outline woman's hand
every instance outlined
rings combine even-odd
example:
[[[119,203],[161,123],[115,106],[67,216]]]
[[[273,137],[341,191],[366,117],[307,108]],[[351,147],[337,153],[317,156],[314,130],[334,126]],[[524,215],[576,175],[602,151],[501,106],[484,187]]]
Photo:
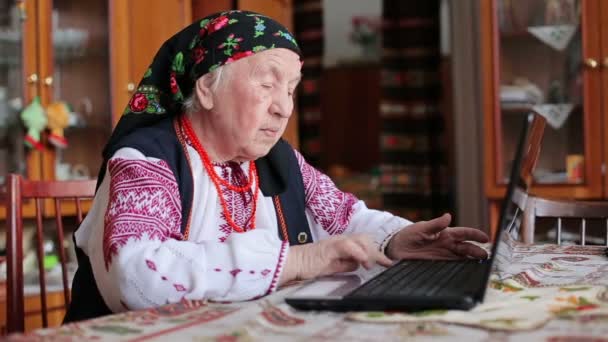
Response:
[[[376,263],[385,266],[390,266],[393,262],[385,255],[379,251],[377,247],[367,235],[344,235],[336,236],[310,244],[290,247],[285,267],[281,275],[279,286],[293,279],[310,279],[322,276],[336,273],[354,271],[361,265],[367,269],[371,268]]]
[[[448,227],[451,220],[451,215],[445,213],[444,215],[429,221],[421,221],[413,224],[402,230],[393,237],[391,239],[386,249],[386,253],[392,260],[411,259],[423,259],[446,260],[460,259],[469,257],[481,259],[487,258],[488,255],[486,251],[480,247],[465,241],[474,241],[484,243],[489,240],[488,236],[483,232],[477,229],[464,227]]]

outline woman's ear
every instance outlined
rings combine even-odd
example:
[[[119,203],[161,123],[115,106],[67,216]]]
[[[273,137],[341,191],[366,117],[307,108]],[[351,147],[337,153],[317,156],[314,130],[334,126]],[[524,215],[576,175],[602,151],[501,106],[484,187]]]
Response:
[[[198,101],[202,107],[206,110],[211,110],[214,104],[213,101],[213,93],[209,85],[209,81],[205,78],[209,75],[205,75],[197,79],[195,86],[196,96]]]

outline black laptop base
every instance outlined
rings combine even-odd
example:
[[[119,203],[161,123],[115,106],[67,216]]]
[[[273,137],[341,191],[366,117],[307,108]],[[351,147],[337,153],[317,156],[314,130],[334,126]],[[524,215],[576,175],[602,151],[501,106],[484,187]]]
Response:
[[[379,274],[353,291],[343,296],[316,298],[286,298],[287,303],[299,309],[308,310],[353,311],[369,311],[388,310],[415,311],[437,309],[448,309],[469,310],[482,300],[487,280],[485,276],[489,271],[490,263],[486,261],[440,261],[419,260],[415,261],[402,261]]]
[[[468,310],[477,305],[477,301],[469,296],[460,296],[456,297],[452,296],[425,298],[409,298],[397,297],[393,298],[385,296],[381,298],[347,298],[332,300],[334,299],[300,299],[290,298],[285,301],[290,305],[301,310],[321,310],[341,312],[352,311],[404,311],[411,312],[427,310],[440,309]]]

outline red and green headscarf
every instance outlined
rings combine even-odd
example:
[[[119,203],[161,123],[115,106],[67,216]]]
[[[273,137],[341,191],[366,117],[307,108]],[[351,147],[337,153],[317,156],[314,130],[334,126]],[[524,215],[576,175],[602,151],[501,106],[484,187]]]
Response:
[[[301,52],[292,34],[282,25],[270,18],[254,12],[235,10],[213,14],[190,25],[172,37],[163,44],[144,75],[113,132],[104,152],[104,159],[111,158],[107,154],[109,147],[137,128],[151,125],[167,117],[181,114],[184,100],[191,94],[197,79],[219,67],[262,51],[274,48],[285,48],[293,51],[301,56]]]

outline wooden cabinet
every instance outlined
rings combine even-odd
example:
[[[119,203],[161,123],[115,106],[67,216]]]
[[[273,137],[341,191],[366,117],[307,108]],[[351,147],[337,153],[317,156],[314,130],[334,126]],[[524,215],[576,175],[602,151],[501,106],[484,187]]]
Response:
[[[168,38],[192,21],[191,0],[1,0],[0,5],[0,38],[1,52],[0,61],[0,178],[11,172],[19,172],[32,179],[55,179],[96,178],[101,160],[101,151],[136,86],[160,45]],[[26,148],[24,144],[25,131],[20,116],[20,111],[37,97],[45,110],[60,103],[66,104],[70,113],[67,127],[63,131],[68,145],[60,148],[53,144],[58,139],[50,139],[50,130],[44,129],[41,138],[42,150]],[[31,215],[33,211],[29,206],[24,215]],[[0,218],[5,216],[4,208],[0,208]]]
[[[525,116],[533,110],[541,112],[549,121],[542,144],[542,151],[534,175],[535,183],[531,192],[544,197],[577,199],[607,199],[608,183],[605,176],[605,165],[608,160],[608,136],[607,132],[608,112],[608,24],[600,18],[608,13],[608,3],[601,0],[492,0],[480,2],[483,89],[485,168],[485,191],[491,205],[491,223],[495,225],[499,201],[503,196],[521,126]]]
[[[42,89],[43,103],[47,104],[55,100],[66,100],[70,103],[81,104],[80,109],[84,124],[79,129],[73,128],[66,130],[69,146],[64,150],[48,148],[43,155],[43,178],[48,179],[62,179],[80,177],[96,178],[101,160],[101,151],[137,85],[158,49],[164,41],[191,22],[191,6],[188,0],[171,1],[121,0],[38,0],[46,5],[40,8],[40,26],[42,51],[40,64],[45,74],[54,75],[59,79],[70,80],[62,85],[54,84],[53,91],[48,87]],[[47,19],[59,16],[58,29],[77,29],[88,33],[90,38],[81,58],[65,65],[53,54],[57,49],[52,47],[51,42],[56,41],[56,35],[50,34],[52,25]]]

